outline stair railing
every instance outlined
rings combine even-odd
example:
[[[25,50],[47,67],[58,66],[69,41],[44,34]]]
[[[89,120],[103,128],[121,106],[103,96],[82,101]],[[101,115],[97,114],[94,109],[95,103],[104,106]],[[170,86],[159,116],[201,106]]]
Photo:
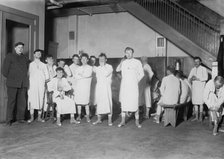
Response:
[[[151,13],[159,18],[168,24],[179,32],[185,36],[204,49],[216,56],[218,52],[220,31],[215,28],[199,18],[175,2],[171,0],[133,0],[136,2],[147,10]]]

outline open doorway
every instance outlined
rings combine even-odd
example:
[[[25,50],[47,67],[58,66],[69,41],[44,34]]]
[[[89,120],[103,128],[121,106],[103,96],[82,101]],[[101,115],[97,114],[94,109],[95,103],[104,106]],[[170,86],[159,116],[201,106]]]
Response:
[[[25,54],[28,58],[29,56],[29,52],[28,48],[29,44],[29,25],[17,22],[10,20],[7,19],[6,22],[6,51],[4,52],[9,53],[13,53],[14,49],[14,44],[19,41],[24,43],[25,44],[24,49],[24,56]]]

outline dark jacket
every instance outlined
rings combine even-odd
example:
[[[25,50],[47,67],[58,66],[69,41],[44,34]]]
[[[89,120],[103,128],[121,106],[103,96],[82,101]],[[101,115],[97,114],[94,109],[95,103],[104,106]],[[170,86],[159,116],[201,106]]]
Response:
[[[2,74],[7,78],[6,85],[6,86],[11,87],[20,88],[24,87],[28,87],[29,82],[28,79],[28,75],[29,59],[25,56],[23,54],[19,55],[15,53],[10,53],[8,54],[7,54],[5,59],[4,60],[2,70]]]

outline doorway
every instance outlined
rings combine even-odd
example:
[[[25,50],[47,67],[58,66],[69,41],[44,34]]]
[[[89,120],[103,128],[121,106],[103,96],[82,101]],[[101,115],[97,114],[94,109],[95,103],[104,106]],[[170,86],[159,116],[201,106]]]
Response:
[[[0,52],[1,50],[0,57],[0,66],[2,66],[4,60],[6,55],[9,53],[13,53],[14,51],[14,44],[19,41],[24,43],[25,44],[24,49],[24,54],[31,60],[33,57],[33,52],[38,46],[39,36],[38,38],[39,32],[39,17],[35,15],[7,7],[4,7],[0,6]],[[7,97],[6,78],[2,76],[1,69],[0,70],[0,122],[4,122],[6,119]]]

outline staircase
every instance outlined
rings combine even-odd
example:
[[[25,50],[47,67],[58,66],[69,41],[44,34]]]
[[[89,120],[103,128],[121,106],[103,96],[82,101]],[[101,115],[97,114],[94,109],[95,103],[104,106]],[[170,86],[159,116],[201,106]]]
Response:
[[[211,26],[176,3],[171,0],[134,0],[132,1],[124,1],[119,3],[120,6],[126,10],[131,14],[154,30],[159,33],[165,37],[170,41],[189,55],[193,57],[195,56],[199,56],[207,67],[211,68],[212,62],[216,60],[219,45],[219,41],[220,31],[215,28]]]

